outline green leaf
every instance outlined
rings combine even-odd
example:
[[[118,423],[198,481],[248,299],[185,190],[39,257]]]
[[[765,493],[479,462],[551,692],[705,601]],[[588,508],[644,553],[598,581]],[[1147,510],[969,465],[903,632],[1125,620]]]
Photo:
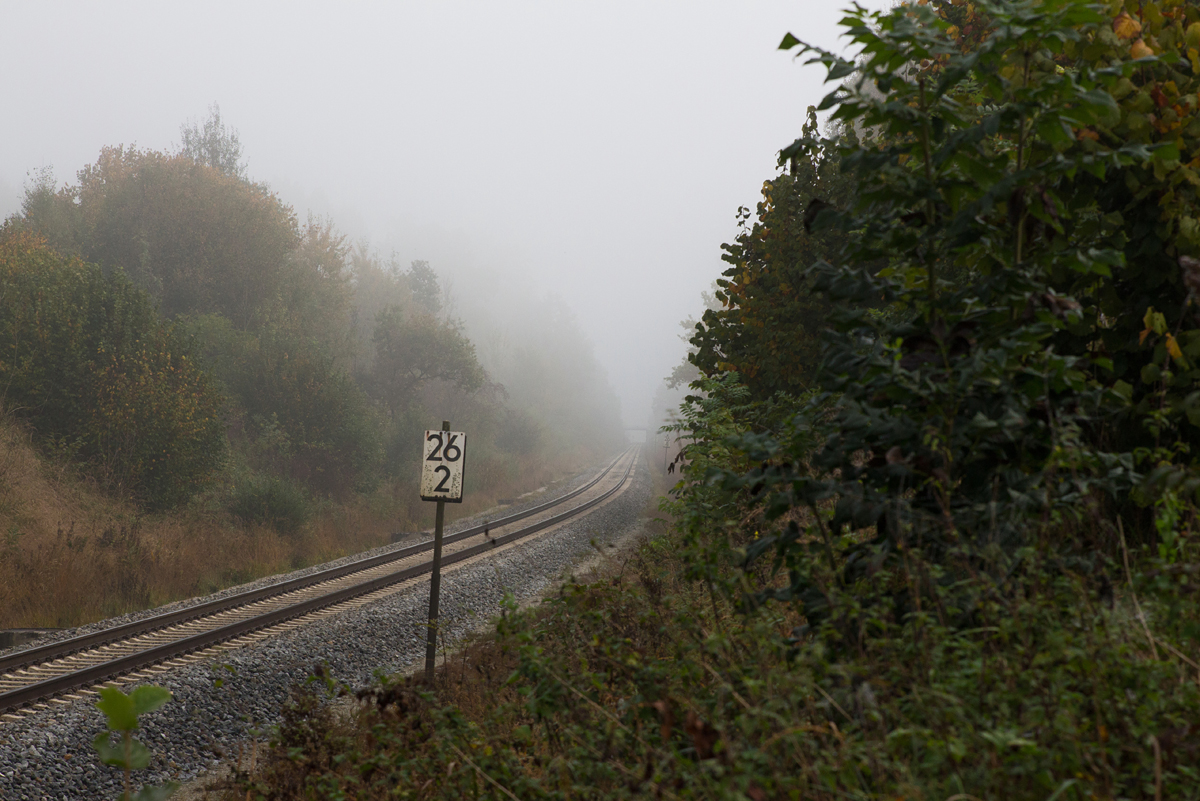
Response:
[[[124,769],[128,767],[125,763],[124,753],[120,737],[116,736],[116,746],[113,742],[114,732],[106,731],[97,735],[93,740],[92,746],[97,752],[100,760],[103,764]]]
[[[1063,792],[1078,783],[1077,779],[1069,779],[1064,781],[1046,801],[1055,801],[1055,799],[1059,798]]]
[[[830,68],[827,75],[826,80],[830,81],[839,79],[854,73],[858,68],[854,62],[846,61],[841,61]]]
[[[102,700],[94,704],[106,715],[108,728],[114,731],[128,731],[138,728],[137,713],[132,699],[120,690],[115,688],[102,688],[99,692]]]
[[[802,43],[790,33],[786,33],[778,48],[781,50],[789,50]]]
[[[1174,161],[1178,161],[1180,157],[1179,149],[1174,141],[1167,141],[1153,146],[1153,158],[1157,161],[1163,162]]]
[[[134,797],[134,801],[163,801],[174,795],[179,790],[180,784],[173,782],[169,782],[161,787],[144,786]]]
[[[1042,139],[1055,146],[1064,147],[1073,142],[1073,137],[1067,124],[1058,116],[1045,115],[1039,119],[1036,125],[1037,133]]]
[[[132,701],[135,714],[140,715],[158,709],[171,699],[171,693],[164,688],[153,685],[146,685],[135,688],[130,696]]]
[[[130,746],[130,768],[135,770],[139,769],[143,769],[149,766],[151,759],[151,753],[147,747],[138,740],[132,739]]]
[[[93,741],[93,746],[103,764],[126,770],[132,770],[143,769],[149,765],[151,757],[151,753],[145,745],[128,735],[117,736],[115,732],[101,732]],[[129,748],[129,757],[127,762],[126,758],[124,737],[130,737]]]

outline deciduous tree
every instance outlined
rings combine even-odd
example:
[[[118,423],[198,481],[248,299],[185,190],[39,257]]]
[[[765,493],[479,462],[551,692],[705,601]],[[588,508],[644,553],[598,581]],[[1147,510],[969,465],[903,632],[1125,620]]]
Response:
[[[28,420],[39,442],[69,457],[92,465],[107,485],[153,509],[175,506],[190,499],[219,468],[225,451],[221,397],[211,379],[195,363],[188,347],[175,328],[158,317],[148,297],[116,270],[106,275],[98,267],[55,253],[38,236],[11,225],[0,228],[0,388],[7,406]]]

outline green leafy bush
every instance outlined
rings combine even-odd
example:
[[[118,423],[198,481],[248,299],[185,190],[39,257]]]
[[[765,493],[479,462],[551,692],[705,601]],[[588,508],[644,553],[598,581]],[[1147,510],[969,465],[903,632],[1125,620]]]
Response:
[[[229,506],[229,512],[246,523],[267,525],[281,533],[291,535],[297,533],[308,521],[311,515],[311,504],[304,490],[289,480],[269,475],[255,475],[235,483]]]
[[[822,104],[844,128],[863,135],[823,141],[811,133],[784,151],[784,157],[839,160],[856,181],[855,202],[847,208],[820,207],[812,217],[813,226],[851,233],[835,264],[820,261],[810,269],[814,287],[836,304],[819,382],[825,393],[791,430],[828,432],[816,448],[805,435],[798,444],[774,433],[748,437],[739,445],[754,468],[727,471],[728,489],[756,496],[766,519],[782,522],[746,549],[750,560],[773,552],[789,568],[805,558],[797,544],[806,534],[791,511],[832,505],[832,515],[812,518],[826,545],[845,532],[860,532],[844,553],[848,581],[900,559],[909,548],[952,570],[948,584],[984,571],[1000,577],[1018,569],[1021,549],[1054,535],[1064,552],[1090,559],[1114,539],[1099,522],[1104,504],[1123,504],[1140,482],[1137,452],[1111,449],[1129,404],[1110,379],[1115,366],[1100,343],[1109,327],[1128,327],[1127,313],[1102,320],[1087,297],[1125,266],[1127,235],[1101,199],[1097,186],[1129,169],[1167,170],[1175,151],[1117,138],[1112,143],[1070,133],[1112,124],[1122,113],[1112,92],[1141,66],[1110,51],[1089,55],[1090,43],[1111,27],[1111,18],[1096,8],[1072,2],[979,2],[993,33],[965,52],[933,5],[904,7],[882,15],[856,9],[849,17],[852,36],[865,53],[860,64],[809,47],[839,86]],[[817,621],[824,604],[795,568],[790,588],[766,595],[807,598],[806,613]],[[900,586],[886,591],[908,596],[914,591]]]

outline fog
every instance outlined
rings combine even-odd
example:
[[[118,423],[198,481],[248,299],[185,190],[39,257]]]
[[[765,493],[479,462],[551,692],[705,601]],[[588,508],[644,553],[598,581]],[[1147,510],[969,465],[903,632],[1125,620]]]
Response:
[[[240,136],[249,177],[268,184],[303,217],[309,212],[328,216],[353,239],[400,260],[424,259],[452,283],[464,314],[523,295],[549,296],[574,314],[621,401],[625,425],[644,426],[656,388],[684,353],[678,322],[701,311],[700,294],[723,269],[719,245],[735,236],[735,209],[756,204],[761,183],[775,173],[775,153],[799,134],[806,107],[823,97],[822,73],[775,49],[784,32],[836,50],[838,5],[821,2],[607,2],[599,3],[530,2],[165,4],[159,3],[6,3],[0,34],[0,73],[5,74],[5,125],[0,126],[0,218],[17,210],[28,171],[51,165],[60,185],[96,158],[102,145],[128,144],[164,150],[177,147],[182,122],[205,119],[213,103]]]

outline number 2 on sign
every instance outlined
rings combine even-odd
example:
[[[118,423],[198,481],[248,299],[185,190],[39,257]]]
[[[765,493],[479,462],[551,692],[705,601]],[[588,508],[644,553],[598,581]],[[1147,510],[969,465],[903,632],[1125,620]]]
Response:
[[[435,493],[448,492],[450,487],[445,486],[451,475],[450,469],[444,465],[440,465],[434,469],[434,473],[443,476],[434,490]]]

